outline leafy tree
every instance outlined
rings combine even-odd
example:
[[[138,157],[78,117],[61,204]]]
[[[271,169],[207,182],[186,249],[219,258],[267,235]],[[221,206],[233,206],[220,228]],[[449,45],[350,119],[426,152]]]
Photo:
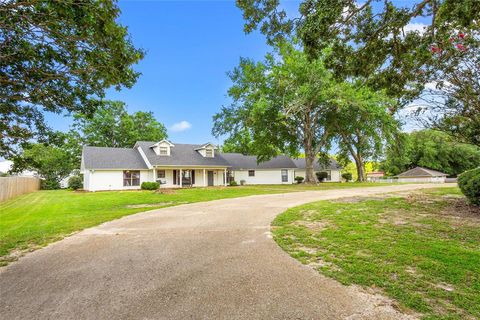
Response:
[[[470,169],[476,168],[480,163],[480,148],[476,146],[457,142],[450,136],[443,132],[431,130],[423,130],[413,132],[409,134],[403,133],[398,140],[387,148],[385,161],[382,167],[388,174],[395,175],[417,166],[420,166],[444,172],[450,175],[457,175]]]
[[[456,140],[480,146],[480,30],[480,21],[478,21],[477,31],[473,31],[469,34],[460,33],[450,38],[441,45],[437,45],[434,54],[436,61],[436,70],[431,78],[435,87],[425,91],[422,98],[427,104],[419,109],[421,116],[427,115],[428,125],[446,132],[454,136]]]
[[[237,4],[243,11],[243,16],[246,21],[244,29],[248,33],[258,28],[265,34],[270,44],[280,41],[293,35],[299,38],[308,54],[315,57],[326,48],[332,46],[333,53],[326,62],[339,79],[362,78],[368,86],[376,90],[384,88],[390,97],[399,97],[406,101],[418,95],[422,90],[430,75],[426,67],[435,63],[430,52],[436,44],[445,41],[456,29],[467,33],[477,29],[480,16],[480,2],[476,0],[421,0],[411,1],[408,6],[403,2],[396,2],[392,0],[368,0],[360,2],[356,0],[304,0],[299,4],[299,17],[288,17],[285,11],[279,8],[280,1],[261,0],[243,1],[238,0]],[[419,16],[430,21],[424,30],[410,30],[410,26]]]
[[[40,177],[44,179],[43,188],[48,189],[58,189],[60,186],[60,181],[68,176],[75,167],[70,154],[64,150],[58,147],[39,143],[34,143],[23,149],[22,159],[25,159],[25,167],[19,168],[15,162],[12,171],[18,171],[24,168],[33,171],[37,172]]]
[[[131,87],[139,75],[131,66],[143,58],[144,53],[133,46],[126,28],[117,23],[120,11],[115,0],[88,0],[82,1],[60,0],[50,1],[26,0],[22,1],[0,1],[0,156],[10,158],[19,152],[19,146],[32,139],[47,141],[49,129],[44,123],[43,112],[92,114],[99,105],[98,100],[103,97],[106,89],[113,86],[119,89],[124,86]]]
[[[316,179],[313,168],[313,164],[319,153],[325,152],[329,144],[332,113],[327,102],[334,89],[334,85],[331,75],[325,67],[323,61],[323,56],[313,60],[289,43],[284,42],[280,44],[276,53],[267,55],[265,61],[256,63],[247,59],[241,59],[240,64],[229,74],[233,84],[228,93],[233,101],[231,105],[222,108],[221,112],[214,116],[214,127],[212,131],[215,136],[228,134],[231,143],[246,147],[246,150],[257,155],[260,161],[266,160],[280,153],[286,153],[292,155],[297,155],[300,149],[304,149],[306,162],[306,183],[315,183]]]
[[[159,141],[167,137],[166,127],[156,120],[152,112],[145,112],[139,111],[129,115],[126,109],[125,103],[118,101],[103,101],[102,105],[92,117],[81,115],[75,115],[69,138],[74,148],[77,140],[77,149],[76,154],[78,154],[79,146],[83,145],[107,147],[132,147],[136,141]]]
[[[331,101],[336,108],[335,119],[333,123],[335,135],[339,145],[338,157],[345,161],[353,157],[356,167],[358,181],[364,181],[366,172],[365,167],[366,161],[377,158],[382,154],[385,143],[391,139],[398,129],[398,122],[395,120],[390,111],[393,107],[394,103],[381,92],[375,92],[366,87],[360,87],[348,82],[341,83],[337,90],[337,97]]]

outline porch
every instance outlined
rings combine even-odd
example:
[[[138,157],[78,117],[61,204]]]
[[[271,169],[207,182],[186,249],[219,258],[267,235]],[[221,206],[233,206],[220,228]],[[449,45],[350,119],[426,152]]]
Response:
[[[153,175],[154,181],[159,182],[161,188],[171,188],[194,187],[221,186],[226,186],[227,176],[227,168],[203,168],[181,167],[159,167],[153,167]]]

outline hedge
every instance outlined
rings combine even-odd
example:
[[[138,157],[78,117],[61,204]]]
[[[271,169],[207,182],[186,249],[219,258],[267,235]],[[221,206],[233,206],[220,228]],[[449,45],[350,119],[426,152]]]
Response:
[[[79,176],[71,176],[68,180],[68,186],[70,189],[77,190],[83,188],[83,182],[81,177]]]
[[[159,187],[161,185],[157,182],[143,182],[141,185],[141,189],[146,190],[157,190]]]
[[[480,166],[479,168],[467,171],[461,174],[458,178],[458,184],[461,190],[471,203],[476,205],[480,205]]]

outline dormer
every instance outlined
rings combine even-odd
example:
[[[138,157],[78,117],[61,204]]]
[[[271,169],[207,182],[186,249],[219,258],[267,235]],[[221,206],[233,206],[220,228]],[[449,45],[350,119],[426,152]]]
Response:
[[[214,145],[210,143],[207,143],[196,149],[195,150],[199,152],[203,157],[211,158],[215,157],[215,149],[217,149],[218,148]]]
[[[152,148],[156,155],[163,156],[170,156],[171,154],[171,148],[175,146],[170,142],[167,140],[162,140],[158,142],[149,147]]]

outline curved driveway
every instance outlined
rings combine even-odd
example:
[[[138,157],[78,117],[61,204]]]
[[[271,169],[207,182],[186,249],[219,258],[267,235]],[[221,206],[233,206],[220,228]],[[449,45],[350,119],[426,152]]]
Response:
[[[405,316],[398,313],[385,298],[365,293],[355,287],[345,287],[302,265],[282,251],[271,238],[269,231],[270,222],[278,214],[290,207],[317,200],[411,190],[428,187],[433,185],[398,185],[391,186],[253,196],[184,205],[135,214],[88,229],[23,257],[19,261],[0,269],[0,318],[5,319],[346,319],[398,319]]]

